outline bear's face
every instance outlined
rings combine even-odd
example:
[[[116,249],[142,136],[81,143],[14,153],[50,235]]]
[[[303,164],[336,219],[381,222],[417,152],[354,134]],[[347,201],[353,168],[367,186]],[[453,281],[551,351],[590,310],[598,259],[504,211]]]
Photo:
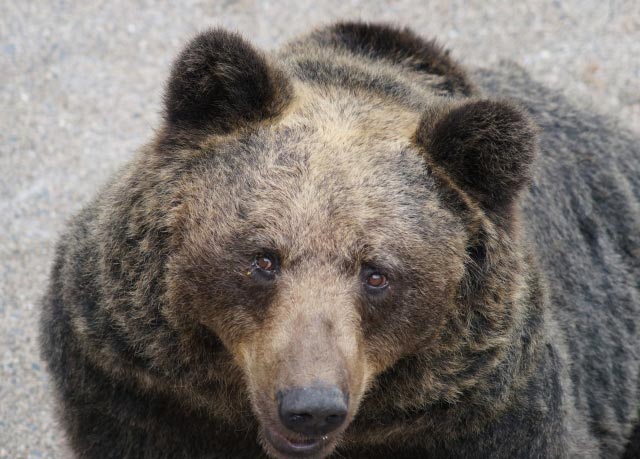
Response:
[[[193,156],[188,173],[184,173],[171,218],[171,256],[167,267],[168,315],[189,326],[202,326],[217,336],[242,372],[265,448],[273,457],[324,457],[331,452],[354,416],[371,381],[407,355],[436,353],[448,321],[458,312],[460,291],[470,259],[469,246],[474,236],[468,224],[443,197],[443,179],[468,200],[475,198],[487,212],[501,213],[511,198],[498,198],[484,180],[463,180],[478,155],[465,162],[463,144],[480,151],[487,137],[495,145],[493,122],[489,135],[481,123],[487,113],[505,115],[498,105],[447,104],[434,100],[434,110],[422,115],[376,94],[335,87],[309,86],[287,80],[236,37],[219,31],[198,38],[176,64],[167,99],[169,129],[176,139],[185,133],[206,133],[193,149],[179,154]],[[255,61],[250,69],[231,79],[230,64],[235,59]],[[242,85],[263,87],[261,94],[242,97]],[[518,162],[491,166],[497,170],[518,171]],[[215,60],[225,62],[223,75],[215,79]],[[436,159],[435,170],[425,163],[425,149]],[[204,101],[227,115],[207,114]],[[207,72],[196,71],[199,64],[208,66]],[[200,95],[189,93],[200,84]]]
[[[254,406],[268,439],[285,434],[288,441],[307,441],[309,437],[282,432],[278,396],[294,388],[337,387],[346,401],[344,428],[353,416],[369,381],[402,357],[437,340],[438,331],[454,302],[454,297],[464,269],[466,235],[460,220],[440,204],[435,182],[426,174],[423,162],[400,123],[412,123],[414,130],[418,119],[407,116],[386,134],[362,134],[386,110],[366,107],[367,116],[356,116],[335,108],[350,101],[322,101],[314,97],[278,123],[216,141],[184,183],[184,192],[175,214],[176,240],[171,263],[175,302],[184,315],[215,332],[243,369]],[[342,428],[330,435],[325,443],[329,448]],[[308,104],[315,106],[314,117],[307,113]]]

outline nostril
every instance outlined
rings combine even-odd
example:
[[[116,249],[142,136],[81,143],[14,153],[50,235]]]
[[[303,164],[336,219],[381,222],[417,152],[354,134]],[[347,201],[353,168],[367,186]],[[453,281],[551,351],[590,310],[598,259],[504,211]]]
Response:
[[[345,419],[346,417],[346,413],[344,414],[333,414],[326,417],[326,422],[331,425],[341,425]]]
[[[278,409],[281,422],[287,428],[292,431],[313,437],[324,435],[336,430],[344,423],[347,416],[347,398],[337,386],[314,386],[310,387],[297,387],[278,393],[277,397],[279,404]]]

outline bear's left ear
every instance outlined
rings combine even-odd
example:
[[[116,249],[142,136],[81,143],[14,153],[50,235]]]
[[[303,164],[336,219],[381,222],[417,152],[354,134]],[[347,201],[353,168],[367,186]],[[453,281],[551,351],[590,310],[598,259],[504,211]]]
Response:
[[[451,177],[455,184],[475,198],[485,210],[499,214],[506,212],[516,200],[520,191],[530,180],[530,166],[535,156],[536,144],[536,128],[523,112],[508,102],[484,100],[471,100],[429,110],[423,115],[416,133],[416,142],[425,150],[431,161]]]
[[[208,128],[217,133],[229,132],[247,123],[258,121],[275,116],[281,112],[291,98],[292,92],[291,86],[286,76],[279,70],[270,65],[264,55],[255,49],[237,34],[220,29],[215,29],[199,34],[185,48],[174,63],[165,96],[165,118],[170,126],[181,128]]]

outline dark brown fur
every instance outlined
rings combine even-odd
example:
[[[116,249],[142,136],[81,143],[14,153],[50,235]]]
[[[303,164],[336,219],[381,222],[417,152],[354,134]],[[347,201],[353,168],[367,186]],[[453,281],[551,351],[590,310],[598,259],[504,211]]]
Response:
[[[176,60],[168,84],[165,100],[168,125],[180,129],[194,127],[220,133],[238,129],[242,124],[263,120],[278,114],[291,96],[288,80],[280,71],[269,65],[266,58],[255,50],[238,35],[222,30],[213,30],[198,35]]]
[[[404,457],[464,458],[615,457],[621,454],[636,419],[640,344],[635,332],[640,306],[638,238],[640,223],[637,145],[622,131],[615,146],[605,122],[589,121],[593,137],[572,143],[585,128],[564,102],[540,103],[536,95],[555,98],[513,70],[514,78],[479,74],[479,86],[438,46],[403,28],[344,22],[294,41],[272,56],[264,56],[234,34],[216,29],[196,37],[175,62],[166,95],[166,117],[158,135],[75,220],[60,244],[42,317],[42,348],[58,390],[61,415],[77,457],[164,458],[294,457],[278,449],[278,434],[293,442],[317,440],[317,447],[303,457]],[[282,391],[319,384],[337,386],[349,400],[346,423],[324,438],[308,438],[284,428],[277,416]],[[382,272],[390,282],[386,290],[367,289],[367,275]],[[268,276],[253,261],[266,254],[277,262]],[[483,98],[480,88],[517,98],[517,103]],[[539,161],[535,163],[537,131],[526,110],[541,124]],[[575,183],[582,194],[568,199],[573,190],[557,183]],[[577,230],[586,237],[578,243],[565,237]]]

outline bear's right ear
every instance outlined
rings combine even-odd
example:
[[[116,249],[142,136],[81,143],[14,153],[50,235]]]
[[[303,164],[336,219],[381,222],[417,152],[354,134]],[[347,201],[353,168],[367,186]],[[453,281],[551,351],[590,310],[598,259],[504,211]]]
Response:
[[[469,100],[439,107],[435,107],[423,114],[415,137],[417,144],[423,147],[430,161],[449,175],[455,184],[478,201],[482,208],[498,215],[508,211],[530,179],[530,167],[535,155],[537,130],[535,126],[520,109],[507,102],[486,100]]]
[[[201,33],[192,40],[182,52],[174,63],[165,96],[165,119],[171,127],[209,129],[217,133],[227,133],[245,124],[276,116],[281,112],[291,98],[292,92],[291,86],[286,76],[279,70],[270,66],[265,57],[237,34],[220,29],[215,29]]]

